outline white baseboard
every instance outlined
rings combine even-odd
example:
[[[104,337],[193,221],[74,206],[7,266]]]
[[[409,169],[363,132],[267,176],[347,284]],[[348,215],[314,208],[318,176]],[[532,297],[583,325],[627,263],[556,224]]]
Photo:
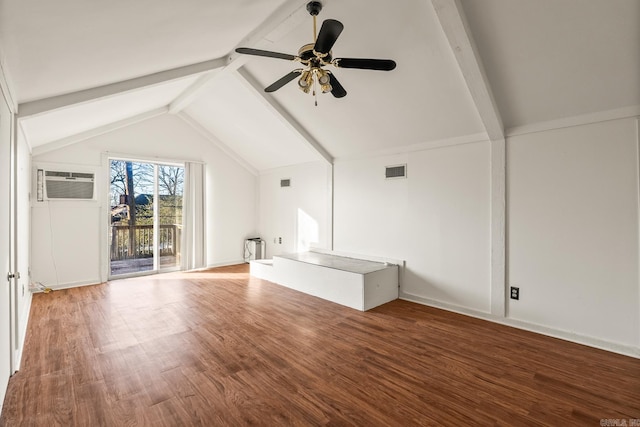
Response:
[[[494,316],[489,313],[484,312],[437,301],[404,292],[401,292],[400,299],[469,316],[520,329],[576,343],[640,359],[640,348],[607,341],[601,339],[578,334],[513,319]]]
[[[93,280],[81,281],[65,283],[54,285],[48,285],[50,286],[44,285],[54,291],[85,286],[96,285],[102,283],[99,277]],[[43,291],[32,291],[32,293],[40,293]]]
[[[203,269],[207,269],[220,267],[224,267],[242,264],[248,264],[247,261],[240,259],[242,260],[228,261],[210,264],[206,267]]]

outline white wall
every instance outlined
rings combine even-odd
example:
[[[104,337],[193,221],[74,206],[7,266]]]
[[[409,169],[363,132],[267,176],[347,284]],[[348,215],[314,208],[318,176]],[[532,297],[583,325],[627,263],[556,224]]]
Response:
[[[268,170],[261,173],[259,179],[259,236],[266,241],[267,259],[280,253],[302,251],[312,246],[317,248],[330,249],[331,243],[331,166],[323,161]],[[291,187],[280,187],[280,179],[291,179]],[[281,244],[279,238],[283,238]]]
[[[396,155],[340,161],[336,162],[334,178],[335,205],[334,210],[334,249],[338,251],[387,258],[406,260],[406,269],[401,290],[401,296],[429,303],[441,303],[449,306],[469,308],[479,312],[490,312],[490,147],[488,141]],[[407,163],[407,179],[385,180],[385,166]]]
[[[639,348],[640,334],[640,299],[638,269],[638,147],[636,119],[625,119],[536,133],[509,138],[507,144],[508,186],[508,277],[511,285],[520,287],[520,301],[509,300],[508,313],[511,318],[606,341]]]
[[[524,134],[507,138],[507,269],[506,296],[510,285],[520,287],[520,301],[507,299],[507,316],[502,318],[491,314],[490,258],[491,252],[491,162],[489,141],[385,156],[336,161],[334,177],[334,247],[335,251],[406,260],[406,272],[401,289],[404,298],[627,354],[640,355],[640,289],[638,127],[637,119],[629,118]],[[408,164],[408,178],[404,180],[384,180],[384,165]]]
[[[70,146],[33,157],[34,167],[39,164],[58,163],[97,170],[102,179],[97,191],[106,192],[108,171],[102,166],[103,152],[139,158],[184,161],[189,160],[206,162],[206,221],[207,265],[212,266],[242,262],[243,239],[256,233],[256,192],[257,178],[221,151],[210,141],[204,138],[178,117],[171,115],[163,115]],[[59,201],[35,203],[32,210],[33,270],[33,279],[50,286],[69,286],[101,282],[104,278],[107,257],[105,243],[100,240],[101,230],[107,226],[108,206],[102,206],[101,202]]]

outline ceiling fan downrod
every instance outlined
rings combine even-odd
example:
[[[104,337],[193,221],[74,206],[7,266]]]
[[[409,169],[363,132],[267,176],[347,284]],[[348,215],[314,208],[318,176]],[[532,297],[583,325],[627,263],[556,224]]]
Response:
[[[322,4],[318,1],[310,1],[306,6],[306,8],[309,13],[313,18],[313,36],[314,44],[317,40],[317,16],[320,12],[322,9]]]

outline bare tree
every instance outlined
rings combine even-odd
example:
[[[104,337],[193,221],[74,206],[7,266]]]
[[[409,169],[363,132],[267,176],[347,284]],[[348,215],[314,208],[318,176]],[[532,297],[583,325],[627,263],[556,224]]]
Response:
[[[112,206],[115,206],[121,203],[120,200],[120,196],[127,194],[127,179],[125,163],[124,161],[112,160],[110,165],[111,203]]]
[[[182,195],[184,179],[184,167],[161,165],[158,168],[158,173],[159,187],[161,190],[165,190],[166,194],[173,196]]]

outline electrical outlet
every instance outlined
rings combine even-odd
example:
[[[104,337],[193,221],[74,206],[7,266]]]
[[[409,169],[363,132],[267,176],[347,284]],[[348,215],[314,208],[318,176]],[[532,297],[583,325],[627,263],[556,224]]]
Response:
[[[514,286],[510,287],[510,298],[515,300],[519,300],[519,287],[512,287]]]
[[[280,237],[278,238],[279,242],[277,243],[282,244],[282,237]]]

